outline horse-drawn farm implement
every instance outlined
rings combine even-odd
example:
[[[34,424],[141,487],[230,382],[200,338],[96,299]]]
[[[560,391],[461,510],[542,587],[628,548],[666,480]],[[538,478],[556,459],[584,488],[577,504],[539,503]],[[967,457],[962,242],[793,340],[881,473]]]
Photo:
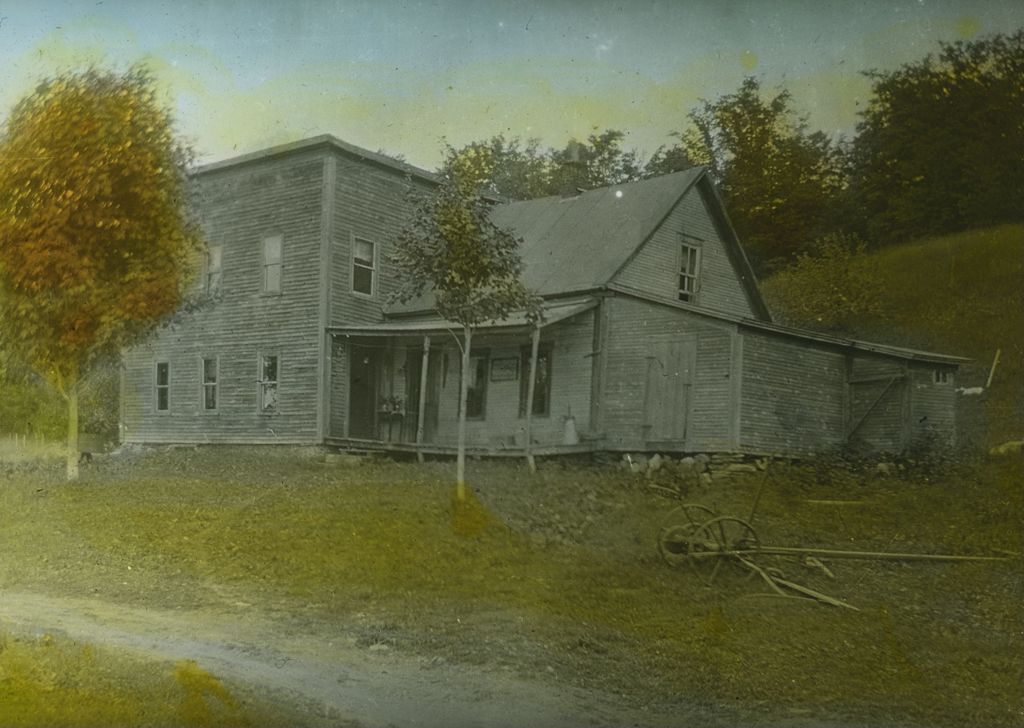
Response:
[[[858,609],[849,603],[792,581],[776,565],[768,565],[766,557],[788,557],[832,577],[832,572],[824,562],[833,559],[948,562],[1007,561],[1007,556],[977,556],[848,550],[828,548],[772,545],[763,542],[752,524],[766,479],[766,474],[756,497],[753,509],[747,518],[720,514],[703,504],[689,503],[675,507],[665,517],[658,536],[658,551],[669,565],[687,567],[707,586],[712,586],[722,572],[739,570],[749,577],[757,576],[767,584],[774,596],[816,601],[834,606]]]

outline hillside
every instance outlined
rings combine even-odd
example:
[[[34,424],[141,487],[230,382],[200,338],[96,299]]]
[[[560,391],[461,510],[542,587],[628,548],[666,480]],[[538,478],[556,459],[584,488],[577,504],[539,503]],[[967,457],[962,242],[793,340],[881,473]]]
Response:
[[[990,444],[1024,436],[1024,239],[1024,225],[1008,225],[922,240],[873,252],[856,261],[862,272],[870,270],[879,282],[880,314],[857,317],[846,334],[867,339],[965,356],[975,360],[963,369],[959,387],[983,386],[997,348],[1003,350],[991,389],[983,395],[984,421],[974,426],[977,431],[966,434]],[[787,320],[787,296],[794,287],[778,285],[778,278],[764,281],[765,296],[781,320]],[[810,322],[790,320],[786,322],[806,325]]]

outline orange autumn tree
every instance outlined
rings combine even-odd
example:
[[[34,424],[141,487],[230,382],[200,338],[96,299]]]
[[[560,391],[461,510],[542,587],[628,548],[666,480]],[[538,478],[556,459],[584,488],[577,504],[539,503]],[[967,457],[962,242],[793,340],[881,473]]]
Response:
[[[0,135],[0,344],[11,349],[64,396],[68,404],[67,472],[69,480],[78,476],[78,399],[80,384],[92,365],[142,338],[181,305],[201,241],[200,229],[188,212],[186,169],[192,160],[191,151],[174,137],[172,115],[158,102],[152,78],[138,67],[122,74],[95,69],[62,75],[45,81],[13,108]]]

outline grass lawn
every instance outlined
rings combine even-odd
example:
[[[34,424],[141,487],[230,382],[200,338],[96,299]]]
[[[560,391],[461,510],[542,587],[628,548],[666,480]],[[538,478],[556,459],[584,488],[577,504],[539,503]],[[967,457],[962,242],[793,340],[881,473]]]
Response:
[[[469,507],[454,508],[449,485],[451,465],[378,463],[342,468],[291,452],[210,448],[168,451],[99,462],[75,485],[61,483],[59,469],[11,473],[0,488],[0,584],[8,589],[81,596],[163,609],[241,603],[301,627],[304,619],[364,627],[405,650],[461,663],[495,666],[619,695],[624,705],[670,711],[675,705],[700,706],[724,722],[861,721],[880,724],[1017,726],[1024,720],[1020,698],[1024,584],[1021,561],[959,564],[829,561],[834,578],[790,559],[775,562],[790,578],[853,603],[859,612],[761,596],[763,585],[724,572],[710,590],[690,573],[661,563],[654,546],[660,520],[676,503],[651,493],[644,480],[617,470],[547,464],[531,479],[519,465],[471,462],[470,483],[479,494]],[[824,467],[775,465],[755,521],[763,543],[883,550],[971,553],[1021,553],[1022,471],[1018,461],[980,461],[932,472],[911,471],[889,479]],[[0,669],[23,676],[0,681],[0,695],[80,689],[64,678],[48,678],[46,646],[25,642],[0,654]],[[753,476],[688,496],[724,512],[747,516],[759,478]],[[181,690],[181,676],[140,674],[139,684],[120,688],[148,703],[147,691]],[[95,657],[76,646],[62,646],[75,675],[87,674]],[[125,723],[114,712],[92,723]],[[246,720],[241,710],[216,719]]]

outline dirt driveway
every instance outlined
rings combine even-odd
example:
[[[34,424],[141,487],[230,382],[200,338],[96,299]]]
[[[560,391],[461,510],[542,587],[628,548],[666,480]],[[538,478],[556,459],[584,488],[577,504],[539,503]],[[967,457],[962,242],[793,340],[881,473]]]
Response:
[[[191,660],[239,688],[273,693],[275,700],[294,706],[296,716],[313,725],[350,725],[448,728],[454,726],[624,726],[636,723],[605,696],[560,687],[542,676],[530,683],[501,671],[475,669],[402,653],[383,642],[364,646],[336,626],[310,623],[302,632],[255,614],[247,605],[220,611],[167,611],[127,608],[102,601],[3,591],[0,595],[0,628],[15,632],[60,636],[159,660]],[[672,725],[679,718],[651,716],[643,725]]]

